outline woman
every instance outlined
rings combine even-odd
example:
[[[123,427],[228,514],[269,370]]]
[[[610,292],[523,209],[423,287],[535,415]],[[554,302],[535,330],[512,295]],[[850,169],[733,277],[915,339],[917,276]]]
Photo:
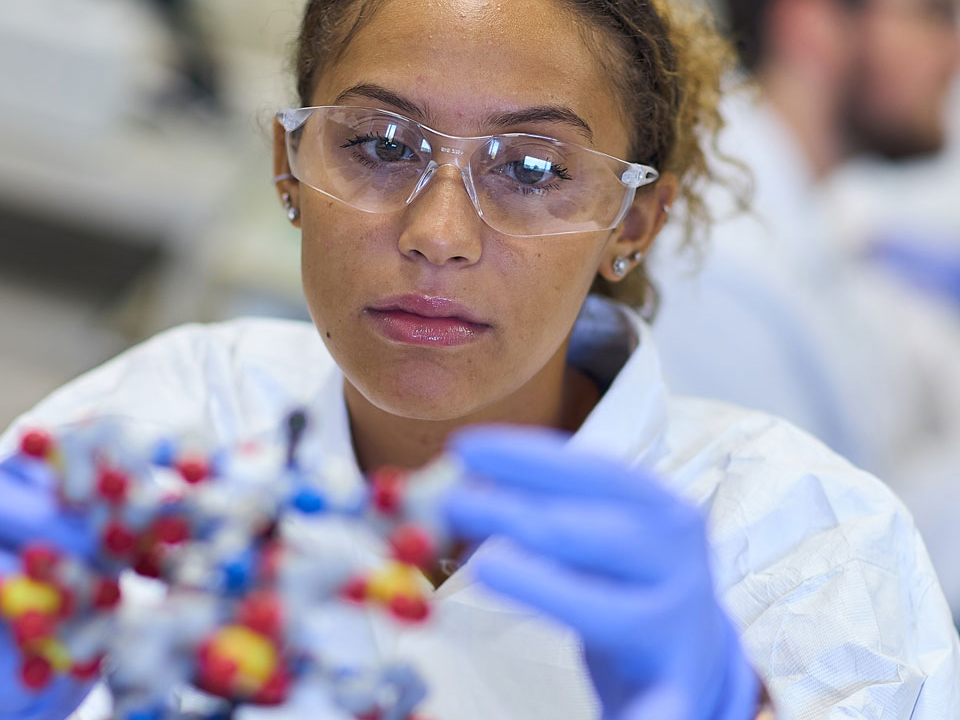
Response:
[[[415,467],[436,456],[460,428],[479,423],[513,423],[575,432],[570,443],[527,429],[474,431],[452,439],[452,448],[485,482],[454,493],[448,508],[451,521],[468,538],[498,534],[437,589],[437,621],[424,633],[377,630],[377,651],[414,659],[432,687],[426,712],[437,718],[589,718],[662,718],[753,718],[766,712],[759,676],[785,715],[947,717],[960,711],[957,641],[928,559],[907,515],[883,488],[799,432],[770,417],[666,395],[647,328],[626,305],[587,296],[594,284],[610,289],[641,278],[639,265],[678,194],[695,211],[694,183],[703,166],[694,131],[712,125],[718,42],[702,26],[646,2],[549,0],[497,4],[464,0],[340,0],[307,4],[297,63],[301,106],[280,114],[276,131],[276,188],[289,217],[303,232],[303,281],[314,326],[263,320],[184,328],[162,335],[56,393],[15,425],[4,441],[27,423],[49,424],[96,412],[125,416],[132,425],[168,431],[201,430],[223,443],[267,429],[293,404],[307,405],[319,416],[323,448],[361,471],[387,464]],[[708,515],[709,549],[701,516],[673,494],[685,495]],[[576,635],[551,623],[541,613],[563,621]],[[487,593],[473,578],[516,601]]]

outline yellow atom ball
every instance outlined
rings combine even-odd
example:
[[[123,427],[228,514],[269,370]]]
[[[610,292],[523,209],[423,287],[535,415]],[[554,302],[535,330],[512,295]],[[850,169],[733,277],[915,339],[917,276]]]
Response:
[[[234,625],[225,627],[218,632],[210,644],[210,651],[217,656],[234,662],[238,668],[235,683],[239,692],[254,694],[276,671],[278,663],[278,655],[275,647],[269,639],[245,626]]]
[[[0,614],[9,619],[16,619],[26,612],[35,611],[48,615],[53,615],[59,613],[61,606],[61,596],[59,591],[49,584],[38,582],[26,576],[19,576],[4,581],[0,587]]]
[[[48,661],[56,672],[60,673],[64,673],[72,667],[73,663],[66,646],[54,638],[47,638],[30,643],[28,647],[30,651],[43,657]]]
[[[397,596],[418,597],[424,593],[419,571],[411,566],[399,563],[391,563],[384,568],[375,572],[368,578],[367,593],[369,597],[381,603],[389,603]]]

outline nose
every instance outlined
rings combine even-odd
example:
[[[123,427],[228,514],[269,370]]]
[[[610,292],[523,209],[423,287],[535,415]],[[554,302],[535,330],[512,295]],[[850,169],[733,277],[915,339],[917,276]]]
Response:
[[[403,212],[403,227],[398,243],[398,248],[402,254],[414,260],[423,259],[434,265],[441,266],[451,262],[460,265],[471,265],[479,261],[482,253],[482,236],[484,225],[468,196],[460,170],[452,164],[430,167],[412,195],[413,199]]]

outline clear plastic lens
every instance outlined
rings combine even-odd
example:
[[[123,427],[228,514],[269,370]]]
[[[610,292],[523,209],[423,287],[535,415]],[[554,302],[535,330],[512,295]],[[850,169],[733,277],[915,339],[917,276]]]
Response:
[[[458,138],[439,134],[398,115],[367,108],[329,107],[313,109],[299,126],[288,125],[287,143],[292,172],[298,179],[317,190],[361,210],[376,213],[397,211],[415,198],[429,182],[433,167],[452,163],[461,171],[467,191],[481,217],[496,230],[510,235],[530,236],[601,230],[615,226],[635,192],[619,179],[632,165],[570,143],[524,134],[511,134],[485,138]]]

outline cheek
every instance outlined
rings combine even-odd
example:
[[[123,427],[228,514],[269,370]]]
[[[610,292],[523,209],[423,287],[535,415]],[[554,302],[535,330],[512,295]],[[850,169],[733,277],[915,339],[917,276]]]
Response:
[[[353,305],[351,301],[364,283],[362,273],[366,265],[363,249],[370,246],[370,231],[362,221],[365,217],[340,205],[334,201],[322,198],[306,200],[303,207],[301,255],[302,283],[310,312],[321,331],[329,331],[334,326],[342,324],[344,312]]]
[[[566,336],[595,277],[600,253],[596,240],[577,236],[559,236],[535,241],[540,244],[539,250],[524,253],[515,259],[515,272],[506,276],[506,293],[513,303],[516,330],[526,342],[549,345],[555,348]]]

